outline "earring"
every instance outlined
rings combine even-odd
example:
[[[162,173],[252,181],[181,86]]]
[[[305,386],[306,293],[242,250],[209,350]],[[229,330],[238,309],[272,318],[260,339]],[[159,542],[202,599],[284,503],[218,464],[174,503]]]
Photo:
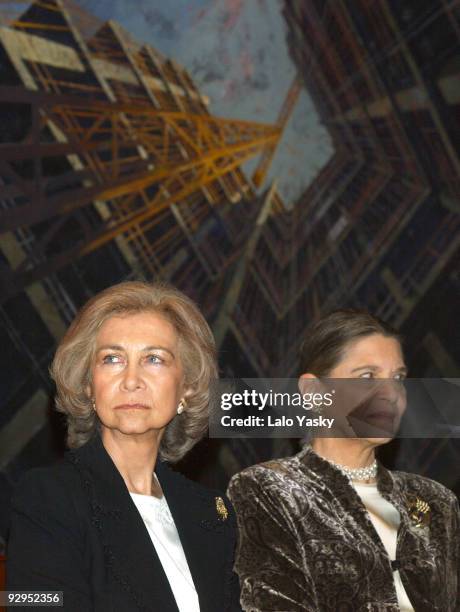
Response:
[[[184,400],[180,400],[177,410],[177,414],[181,414],[184,410],[185,408],[185,404]]]
[[[93,398],[91,398],[92,407],[95,412],[96,410],[96,406],[95,399]]]

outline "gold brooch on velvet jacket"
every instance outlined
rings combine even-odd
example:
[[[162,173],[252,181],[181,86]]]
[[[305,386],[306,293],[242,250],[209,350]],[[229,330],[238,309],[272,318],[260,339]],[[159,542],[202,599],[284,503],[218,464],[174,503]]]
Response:
[[[407,501],[408,501],[407,507],[409,516],[411,520],[415,527],[428,527],[430,523],[431,515],[431,509],[428,503],[420,498],[414,495],[408,497]]]
[[[228,511],[226,507],[223,499],[220,496],[215,498],[216,508],[217,513],[221,521],[225,521],[228,517]]]

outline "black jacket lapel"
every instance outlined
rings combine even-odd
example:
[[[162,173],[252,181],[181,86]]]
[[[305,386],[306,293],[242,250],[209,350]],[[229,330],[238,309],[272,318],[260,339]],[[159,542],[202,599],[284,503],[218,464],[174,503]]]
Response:
[[[229,592],[232,573],[232,565],[235,527],[233,511],[224,519],[225,512],[219,514],[216,507],[216,496],[210,491],[176,473],[166,465],[158,462],[156,471],[175,522],[199,598],[201,612],[212,612],[221,611],[223,602],[229,602],[231,597]]]
[[[67,458],[81,471],[82,483],[86,491],[90,505],[91,521],[99,533],[103,546],[106,563],[115,581],[120,584],[121,588],[130,594],[138,608],[151,611],[174,612],[178,610],[170,585],[144,523],[131,498],[122,477],[105,449],[99,435],[79,449],[68,454]]]

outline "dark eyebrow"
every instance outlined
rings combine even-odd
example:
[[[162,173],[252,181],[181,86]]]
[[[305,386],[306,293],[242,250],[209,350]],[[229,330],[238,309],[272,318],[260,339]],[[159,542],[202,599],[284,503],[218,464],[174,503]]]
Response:
[[[154,350],[161,350],[167,352],[175,359],[175,354],[169,349],[165,347],[159,346],[155,346],[151,346],[143,347],[142,352],[146,352]],[[120,345],[104,345],[97,348],[97,352],[104,351],[102,350],[106,350],[125,351],[124,347]]]
[[[368,365],[365,365],[358,367],[351,370],[351,372],[355,372],[363,369],[367,369],[374,370],[374,371],[379,369],[378,366]]]
[[[351,372],[354,372],[365,369],[372,370],[374,371],[379,370],[379,366],[371,365],[365,365],[352,369]],[[408,370],[406,366],[401,366],[394,371],[399,372],[403,372],[407,373]]]

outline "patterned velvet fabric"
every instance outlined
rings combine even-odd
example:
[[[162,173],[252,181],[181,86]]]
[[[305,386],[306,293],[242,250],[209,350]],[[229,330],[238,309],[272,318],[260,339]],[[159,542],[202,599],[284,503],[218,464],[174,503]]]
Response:
[[[239,528],[239,542],[235,568],[240,577],[243,609],[247,611],[328,612],[399,611],[394,585],[391,562],[360,498],[343,474],[307,447],[295,456],[250,467],[232,478],[228,492],[236,510]],[[403,584],[416,612],[460,612],[460,522],[458,501],[453,493],[438,483],[417,475],[400,472],[389,472],[379,463],[378,488],[384,498],[400,511],[401,521],[397,541],[397,560]]]

